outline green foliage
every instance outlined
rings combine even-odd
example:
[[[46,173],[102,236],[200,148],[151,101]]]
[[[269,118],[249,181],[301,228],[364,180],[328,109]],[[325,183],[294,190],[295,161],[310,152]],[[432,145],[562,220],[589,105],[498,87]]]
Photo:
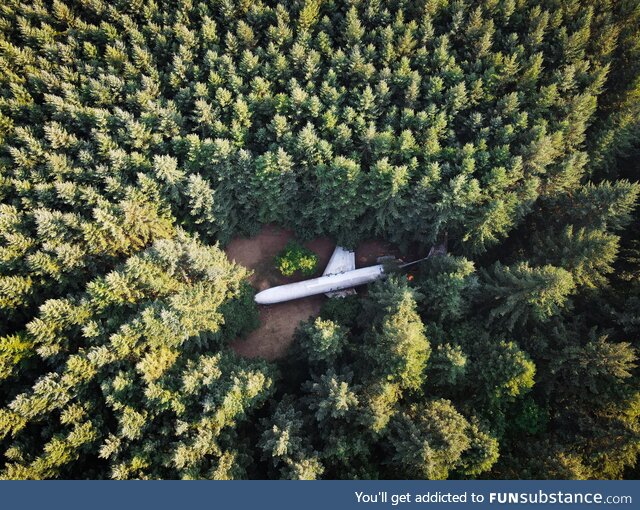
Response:
[[[262,421],[265,428],[258,445],[262,450],[264,459],[271,462],[278,478],[311,480],[320,477],[324,469],[314,452],[311,452],[303,430],[304,423],[302,413],[296,411],[288,399],[279,402],[271,417]]]
[[[428,384],[439,386],[454,386],[462,382],[467,370],[467,357],[459,346],[454,346],[450,344],[439,344],[433,351],[428,366]]]
[[[239,447],[232,434],[236,420],[241,420],[271,394],[272,375],[267,365],[242,361],[229,352],[210,354],[213,335],[220,331],[224,317],[218,311],[224,303],[240,296],[246,271],[228,262],[221,251],[201,245],[181,235],[177,240],[158,241],[115,270],[88,283],[85,293],[62,300],[48,300],[41,308],[40,315],[27,324],[23,340],[3,338],[3,374],[11,385],[26,347],[31,346],[47,367],[46,372],[29,387],[13,396],[8,407],[1,410],[0,435],[14,454],[1,473],[2,478],[61,478],[73,464],[99,452],[112,478],[207,478],[211,472],[241,475],[244,465],[227,466],[231,459],[224,449]],[[14,363],[14,373],[7,374],[6,363]]]
[[[535,366],[525,353],[518,348],[514,343],[502,341],[492,349],[483,367],[483,375],[496,399],[517,397],[530,389],[534,384]]]
[[[257,307],[254,301],[255,291],[247,282],[243,282],[240,288],[239,294],[233,299],[228,301],[221,305],[220,312],[225,321],[221,331],[222,338],[227,342],[246,336],[250,332],[258,327],[260,323]]]
[[[434,400],[418,406],[414,406],[393,421],[393,431],[390,436],[395,452],[391,461],[398,465],[401,473],[409,479],[446,479],[451,471],[461,464],[462,453],[470,448],[471,442],[466,432],[469,425],[463,416],[458,413],[448,400]]]
[[[318,261],[318,257],[310,250],[295,242],[289,242],[282,252],[276,256],[275,263],[277,268],[283,276],[292,276],[298,271],[305,276],[311,276],[316,270]]]
[[[612,265],[617,255],[619,238],[602,230],[587,231],[583,228],[576,232],[572,225],[568,225],[560,235],[547,231],[544,236],[541,236],[536,244],[535,249],[538,254],[537,260],[543,263],[547,262],[570,272],[576,285],[581,286],[593,287],[606,284],[606,275],[614,271]]]
[[[591,340],[583,346],[571,346],[563,349],[552,363],[549,371],[558,378],[560,384],[564,384],[567,391],[580,388],[589,392],[580,391],[582,395],[590,395],[595,396],[605,394],[616,387],[612,384],[617,380],[630,378],[633,370],[636,366],[637,354],[629,342],[609,343],[605,335]]]
[[[527,398],[521,401],[513,425],[517,429],[528,434],[539,434],[545,430],[549,420],[548,413],[543,409],[531,398]]]
[[[561,311],[566,306],[569,295],[573,292],[575,284],[569,271],[549,265],[538,267],[531,267],[527,262],[509,266],[504,266],[497,262],[489,271],[483,271],[484,283],[482,290],[482,299],[493,304],[489,314],[489,320],[505,320],[507,328],[511,331],[517,323],[526,323],[532,321],[544,322]]]
[[[639,185],[637,166],[640,144],[640,11],[635,0],[505,0],[396,2],[294,1],[83,2],[5,0],[0,13],[0,478],[476,478],[636,478],[640,440],[637,354],[640,325]],[[236,236],[252,236],[266,223],[292,230],[300,240],[324,235],[350,248],[371,237],[391,241],[407,254],[425,256],[433,246],[442,247],[415,268],[414,281],[392,276],[356,296],[325,302],[320,317],[301,324],[288,357],[277,364],[238,358],[228,345],[257,326],[259,318],[245,270],[229,262],[219,248]],[[314,274],[318,257],[291,244],[276,263],[283,274]]]
[[[375,373],[383,374],[388,382],[396,382],[404,389],[417,389],[421,386],[427,361],[431,351],[429,342],[425,335],[424,326],[416,310],[416,293],[409,287],[406,278],[391,278],[373,285],[370,291],[371,300],[362,317],[370,324],[370,329],[366,335],[367,349],[366,356],[370,358]]]
[[[358,404],[358,398],[354,392],[350,387],[350,376],[341,376],[330,370],[325,374],[309,382],[303,386],[303,390],[310,395],[307,398],[309,408],[314,414],[317,421],[321,422],[328,419],[347,418]]]
[[[497,439],[481,429],[478,425],[472,422],[467,430],[470,441],[470,447],[461,455],[461,472],[468,477],[476,477],[489,471],[494,465],[499,457],[499,443]]]
[[[324,302],[320,313],[321,317],[341,325],[349,329],[355,326],[356,322],[361,310],[362,306],[361,300],[356,295],[349,295],[339,299],[331,299]]]
[[[312,362],[325,361],[330,362],[334,361],[337,356],[340,355],[346,344],[346,333],[342,326],[329,320],[323,320],[317,317],[315,320],[303,323],[296,333],[296,337],[305,358]]]
[[[469,297],[478,285],[478,281],[473,263],[462,257],[453,257],[448,255],[443,257],[433,257],[421,264],[418,283],[427,303],[427,313],[440,321],[455,320],[460,318],[468,311],[469,303]]]

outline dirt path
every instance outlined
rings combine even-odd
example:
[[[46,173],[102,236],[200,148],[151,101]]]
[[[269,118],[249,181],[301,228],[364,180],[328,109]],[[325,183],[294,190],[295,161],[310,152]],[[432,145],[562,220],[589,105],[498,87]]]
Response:
[[[295,330],[300,322],[318,315],[323,302],[327,299],[323,294],[302,299],[271,305],[259,306],[261,325],[245,338],[234,341],[230,346],[239,354],[246,357],[261,357],[268,360],[273,360],[283,356],[293,340]],[[258,291],[274,286],[301,280],[306,277],[290,278],[281,276],[274,266],[274,258],[294,236],[292,231],[268,225],[264,227],[257,236],[250,238],[236,238],[226,247],[225,252],[230,259],[254,271],[250,281]],[[356,267],[362,267],[375,264],[378,256],[398,253],[389,243],[376,240],[369,240],[362,243],[356,250]],[[317,238],[304,245],[319,256],[317,277],[322,273],[335,247],[335,242],[328,238]]]

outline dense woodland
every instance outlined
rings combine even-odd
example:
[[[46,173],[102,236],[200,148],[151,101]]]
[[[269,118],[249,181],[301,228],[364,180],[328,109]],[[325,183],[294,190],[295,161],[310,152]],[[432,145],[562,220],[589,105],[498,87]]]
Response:
[[[113,0],[1,0],[0,5],[0,478],[639,478],[640,439],[640,214],[637,208],[640,147],[640,2],[634,0]],[[227,344],[256,326],[258,317],[245,269],[228,261],[221,249],[233,236],[254,234],[267,222],[293,229],[302,241],[324,234],[349,247],[374,236],[422,254],[446,239],[448,252],[421,263],[411,281],[401,272],[371,286],[365,294],[326,302],[320,316],[300,325],[288,356],[277,363],[239,358]]]

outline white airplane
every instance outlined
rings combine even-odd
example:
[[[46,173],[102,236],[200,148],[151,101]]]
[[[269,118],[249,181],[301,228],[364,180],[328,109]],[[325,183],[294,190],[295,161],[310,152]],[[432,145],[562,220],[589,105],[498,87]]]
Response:
[[[354,287],[372,282],[384,276],[383,264],[355,269],[355,253],[337,245],[324,271],[322,276],[304,281],[273,287],[260,292],[254,296],[257,304],[272,304],[310,296],[323,293],[330,297],[340,297],[355,293]]]
[[[337,245],[324,271],[322,276],[304,281],[273,287],[260,292],[255,295],[255,302],[259,304],[273,304],[324,293],[329,297],[343,297],[350,294],[355,294],[354,287],[373,282],[386,276],[384,270],[384,263],[355,270],[355,253]],[[401,264],[396,268],[405,268],[421,262],[433,256],[443,255],[447,254],[447,236],[445,232],[444,240],[438,244],[432,246],[427,256],[410,262]],[[393,256],[379,257],[378,262],[391,260],[395,260]]]

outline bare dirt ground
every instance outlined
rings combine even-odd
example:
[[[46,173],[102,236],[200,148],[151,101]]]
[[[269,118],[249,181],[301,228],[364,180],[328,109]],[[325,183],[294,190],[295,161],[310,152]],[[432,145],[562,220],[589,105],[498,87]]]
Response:
[[[398,249],[393,245],[385,241],[375,239],[371,239],[362,242],[355,250],[357,268],[369,266],[377,264],[378,257],[388,256],[391,255],[399,258],[401,255]]]
[[[300,322],[318,315],[323,302],[327,299],[324,294],[272,305],[264,305],[259,307],[261,325],[246,337],[232,342],[231,347],[243,357],[259,357],[269,360],[274,360],[283,356],[292,342],[295,330]],[[268,225],[256,236],[251,238],[236,238],[226,247],[225,252],[230,259],[254,271],[250,279],[253,286],[259,291],[274,286],[298,281],[306,277],[283,277],[274,266],[274,258],[294,236],[291,231]],[[378,240],[370,240],[362,243],[356,250],[356,267],[363,267],[375,264],[377,257],[390,254],[397,255],[397,251],[392,245]],[[328,238],[317,238],[304,245],[319,256],[317,276],[322,273],[335,247],[335,242]]]
[[[283,356],[293,339],[294,331],[300,322],[318,315],[321,306],[326,298],[322,295],[271,305],[259,306],[260,319],[261,325],[245,338],[234,341],[230,346],[239,354],[246,357],[261,357],[269,360],[273,360]],[[273,286],[299,281],[305,277],[283,277],[274,266],[274,258],[293,237],[293,232],[268,225],[264,227],[257,236],[250,238],[235,238],[225,249],[228,258],[254,271],[250,280],[257,292]],[[318,275],[322,273],[335,246],[334,242],[327,238],[318,238],[304,245],[319,256]]]

